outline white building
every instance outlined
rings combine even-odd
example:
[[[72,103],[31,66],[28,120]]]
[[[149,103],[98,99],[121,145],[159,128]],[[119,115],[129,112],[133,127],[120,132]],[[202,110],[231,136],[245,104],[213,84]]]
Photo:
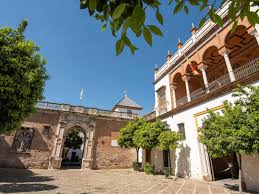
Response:
[[[151,121],[156,118],[160,118],[168,124],[172,130],[183,132],[185,137],[183,143],[183,147],[172,153],[172,165],[174,173],[179,176],[195,178],[207,180],[217,180],[231,176],[227,161],[231,160],[234,164],[233,172],[236,177],[237,163],[236,156],[217,159],[213,159],[208,155],[204,146],[197,139],[197,130],[202,124],[202,120],[206,117],[208,110],[219,111],[223,106],[225,100],[232,101],[231,92],[234,87],[238,84],[259,85],[259,46],[258,48],[259,39],[258,35],[259,31],[259,26],[252,27],[246,18],[242,21],[238,18],[238,25],[235,32],[231,33],[233,23],[226,17],[228,4],[225,4],[217,13],[224,19],[224,23],[223,27],[219,27],[209,20],[200,29],[192,28],[192,36],[183,44],[180,40],[177,46],[178,50],[172,55],[168,53],[165,64],[160,67],[155,69],[154,81],[155,97],[155,110],[147,115],[146,118]],[[247,188],[251,190],[259,191],[259,156],[242,156],[242,165],[244,172]],[[156,150],[152,150],[151,157],[151,161],[155,166],[156,170],[162,170],[166,163],[167,153]]]

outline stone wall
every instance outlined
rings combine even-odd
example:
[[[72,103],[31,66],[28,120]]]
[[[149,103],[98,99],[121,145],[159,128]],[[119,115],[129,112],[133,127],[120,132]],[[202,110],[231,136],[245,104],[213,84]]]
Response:
[[[47,169],[49,161],[50,154],[53,148],[53,144],[54,136],[59,117],[59,114],[55,113],[38,112],[32,114],[21,126],[26,127],[34,128],[34,132],[31,144],[31,148],[28,152],[22,153],[15,151],[12,147],[15,136],[16,130],[0,136],[0,167],[23,168],[40,168]],[[50,126],[49,134],[43,134],[44,126]]]
[[[111,120],[107,119],[97,118],[96,121],[96,127],[94,143],[95,145],[93,154],[94,160],[94,164],[93,168],[95,169],[112,168],[130,168],[132,165],[132,161],[136,160],[136,154],[134,149],[123,149],[118,146],[112,146],[112,140],[115,144],[114,140],[118,137],[120,128],[124,127],[127,123],[127,121],[125,120],[114,120],[116,119]]]

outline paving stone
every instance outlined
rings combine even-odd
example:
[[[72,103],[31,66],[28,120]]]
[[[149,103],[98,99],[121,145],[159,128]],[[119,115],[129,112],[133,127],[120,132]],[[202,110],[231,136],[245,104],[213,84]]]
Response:
[[[55,170],[32,170],[10,169],[0,169],[0,193],[23,193],[30,194],[34,193],[67,194],[95,194],[99,193],[112,194],[138,194],[142,193],[151,194],[205,194],[239,193],[238,192],[222,186],[208,182],[190,179],[183,179],[179,178],[175,179],[165,179],[164,176],[158,175],[145,175],[144,173],[136,172],[129,170],[99,170],[95,171],[77,170],[63,170],[59,171]]]

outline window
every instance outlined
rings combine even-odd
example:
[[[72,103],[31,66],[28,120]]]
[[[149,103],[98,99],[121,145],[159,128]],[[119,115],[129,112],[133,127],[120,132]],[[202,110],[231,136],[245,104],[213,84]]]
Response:
[[[185,128],[184,123],[179,123],[181,124],[177,124],[179,132],[183,135],[183,138],[185,141],[186,137],[185,132]]]
[[[47,135],[49,135],[50,131],[50,126],[44,126],[43,129],[42,134]]]
[[[17,129],[15,136],[15,138],[13,144],[13,149],[18,152],[26,152],[30,150],[32,140],[34,131],[34,129],[30,128],[22,128],[18,130]]]
[[[130,114],[132,114],[132,110],[131,109],[127,109],[127,113]]]
[[[157,92],[158,100],[158,102],[159,110],[163,110],[166,109],[166,100],[165,91],[165,87],[160,88]]]

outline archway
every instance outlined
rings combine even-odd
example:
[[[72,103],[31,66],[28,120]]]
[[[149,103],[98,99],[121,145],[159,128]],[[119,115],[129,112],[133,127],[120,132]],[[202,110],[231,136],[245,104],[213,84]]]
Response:
[[[202,72],[198,69],[198,64],[194,61],[193,61],[188,64],[185,71],[186,73],[189,77],[189,87],[190,91],[191,99],[194,99],[202,95],[206,92],[206,88],[205,88],[202,76]]]
[[[203,55],[203,61],[208,67],[206,71],[207,75],[207,78],[209,83],[216,80],[222,76],[228,74],[228,73],[224,58],[223,56],[219,54],[219,51],[217,47],[216,46],[212,46],[207,49],[206,50]]]
[[[63,145],[62,156],[61,168],[64,169],[68,169],[66,168],[72,169],[70,168],[80,169],[82,164],[83,154],[84,156],[84,151],[86,136],[85,131],[80,127],[72,127],[65,132],[64,136],[63,140],[64,139]]]
[[[175,74],[173,79],[173,83],[176,87],[175,91],[176,103],[177,106],[180,106],[187,102],[187,100],[185,84],[182,78],[182,74],[180,73],[176,73],[178,74]]]
[[[242,25],[239,25],[234,32],[230,32],[226,35],[225,40],[225,45],[229,52],[228,55],[231,61],[231,65],[234,71],[237,69],[259,57],[259,49],[258,44],[255,37],[253,35],[249,34],[246,27]],[[235,75],[237,79],[242,78],[237,76],[240,76],[235,74]]]

